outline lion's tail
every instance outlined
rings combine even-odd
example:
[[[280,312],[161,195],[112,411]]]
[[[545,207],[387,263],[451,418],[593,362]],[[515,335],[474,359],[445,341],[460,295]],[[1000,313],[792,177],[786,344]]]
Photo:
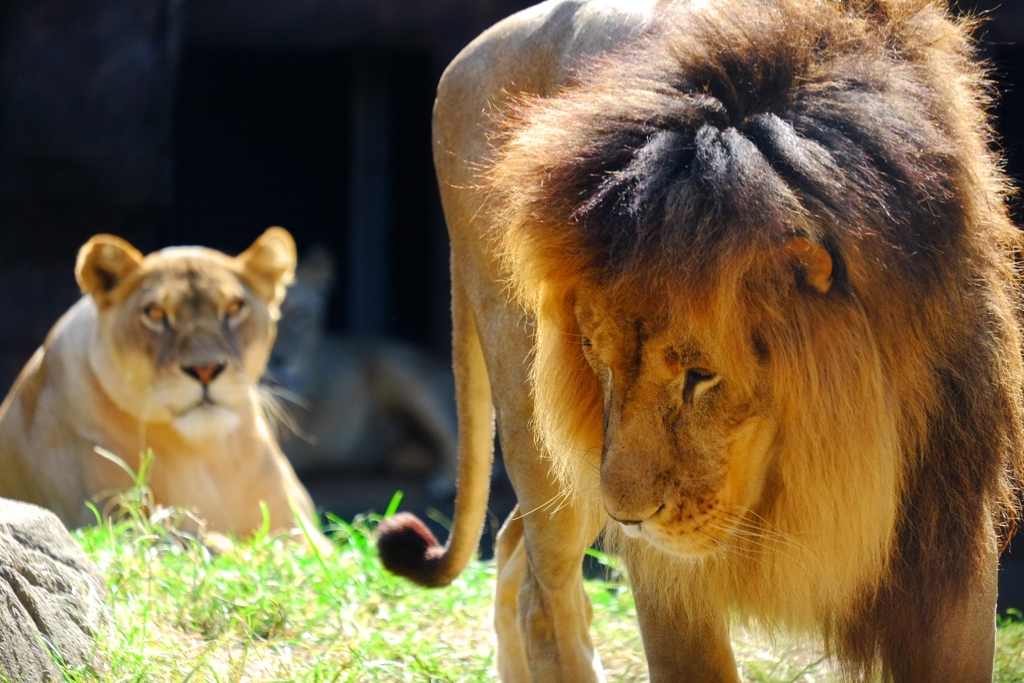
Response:
[[[493,459],[494,423],[490,383],[477,329],[464,283],[457,267],[452,268],[453,361],[456,383],[456,399],[459,422],[459,450],[458,483],[452,527],[446,546],[442,548],[434,535],[420,519],[409,513],[399,513],[378,525],[378,551],[385,567],[390,571],[424,586],[435,587],[448,585],[459,575],[476,553],[485,520]]]

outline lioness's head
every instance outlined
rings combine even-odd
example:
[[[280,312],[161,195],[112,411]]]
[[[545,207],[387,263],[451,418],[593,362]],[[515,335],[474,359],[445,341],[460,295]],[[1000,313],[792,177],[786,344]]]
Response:
[[[80,249],[75,274],[83,292],[91,297],[97,310],[97,334],[89,350],[89,361],[104,391],[125,412],[144,423],[170,423],[187,438],[200,438],[232,430],[239,422],[239,413],[264,370],[273,343],[280,303],[294,272],[296,256],[294,241],[286,230],[269,228],[252,246],[235,258],[205,247],[172,247],[145,256],[122,239],[109,235],[95,235]]]

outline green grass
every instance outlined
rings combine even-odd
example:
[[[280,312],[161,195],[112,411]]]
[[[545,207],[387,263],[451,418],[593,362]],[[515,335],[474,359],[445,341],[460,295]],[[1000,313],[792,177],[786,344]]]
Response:
[[[132,522],[76,532],[78,540],[108,578],[110,619],[99,639],[100,670],[79,672],[70,680],[127,681],[466,681],[487,680],[493,650],[488,633],[478,623],[489,607],[492,568],[476,564],[447,591],[424,592],[384,573],[376,560],[367,520],[351,525],[338,522],[334,536],[340,548],[333,556],[322,558],[287,541],[262,535],[217,556],[181,535],[139,530]]]
[[[1018,619],[1001,621],[997,635],[997,648],[995,662],[994,680],[1009,683],[1024,683],[1024,622]]]
[[[108,579],[108,620],[98,634],[96,666],[67,671],[66,680],[78,683],[146,681],[205,682],[275,681],[318,682],[494,681],[494,636],[490,625],[494,564],[475,562],[450,588],[422,590],[381,570],[373,548],[374,516],[349,524],[336,519],[329,532],[339,547],[334,555],[322,558],[290,541],[261,534],[218,555],[176,530],[171,517],[157,522],[136,512],[125,521],[77,531],[75,536]],[[629,591],[612,570],[607,580],[587,582],[595,610],[594,637],[610,682],[648,680]],[[814,648],[777,641],[768,646],[740,632],[734,642],[745,681],[829,681],[828,668]],[[997,681],[1024,681],[1024,624],[1010,621],[1000,626]]]

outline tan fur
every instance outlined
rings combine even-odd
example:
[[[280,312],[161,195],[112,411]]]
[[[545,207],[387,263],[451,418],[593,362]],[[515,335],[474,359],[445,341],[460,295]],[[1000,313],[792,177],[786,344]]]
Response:
[[[268,506],[272,531],[289,531],[297,526],[292,504],[307,524],[316,518],[312,502],[277,445],[258,406],[256,388],[273,344],[278,307],[295,268],[295,244],[285,229],[271,228],[237,258],[200,247],[170,248],[144,256],[125,241],[109,235],[97,235],[81,248],[75,272],[85,296],[60,319],[19,377],[0,409],[0,494],[52,508],[68,526],[79,526],[95,520],[85,502],[96,501],[102,509],[106,499],[132,484],[124,471],[96,453],[97,446],[114,454],[137,471],[142,453],[151,448],[155,457],[148,480],[156,504],[187,507],[207,522],[209,531],[247,536],[262,526],[261,500]],[[311,527],[315,543],[326,551],[331,544]]]
[[[1005,212],[1007,186],[989,146],[984,76],[975,61],[966,24],[931,0],[751,0],[641,3],[593,0],[545,3],[496,25],[464,50],[443,75],[435,109],[435,160],[452,243],[453,299],[461,438],[459,503],[447,551],[425,542],[407,517],[384,525],[380,546],[386,565],[429,586],[450,581],[464,565],[481,520],[484,480],[474,471],[487,461],[484,388],[490,387],[506,463],[520,504],[499,538],[496,619],[502,680],[589,681],[602,679],[587,633],[591,615],[580,595],[579,560],[601,525],[630,570],[652,681],[738,681],[727,635],[732,615],[775,629],[819,635],[847,677],[913,681],[991,680],[997,543],[1016,514],[1015,481],[1022,471],[1022,375],[1017,266],[1021,238]]]

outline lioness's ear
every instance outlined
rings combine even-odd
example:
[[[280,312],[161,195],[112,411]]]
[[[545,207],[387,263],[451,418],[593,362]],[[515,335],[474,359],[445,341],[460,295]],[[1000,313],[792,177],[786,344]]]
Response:
[[[116,236],[105,234],[101,234],[93,237],[79,250],[75,270],[76,278],[83,293],[92,295],[97,304],[102,306],[108,302],[110,293],[123,281],[125,277],[135,270],[143,260],[143,255],[128,242]]]
[[[273,307],[277,306],[284,297],[287,285],[293,281],[296,264],[296,247],[292,236],[282,227],[270,227],[249,248],[237,257],[243,268],[243,277],[256,293]]]
[[[832,258],[825,248],[805,237],[794,236],[788,238],[781,246],[782,250],[800,263],[803,269],[807,283],[820,293],[827,293],[831,287],[833,266]]]

